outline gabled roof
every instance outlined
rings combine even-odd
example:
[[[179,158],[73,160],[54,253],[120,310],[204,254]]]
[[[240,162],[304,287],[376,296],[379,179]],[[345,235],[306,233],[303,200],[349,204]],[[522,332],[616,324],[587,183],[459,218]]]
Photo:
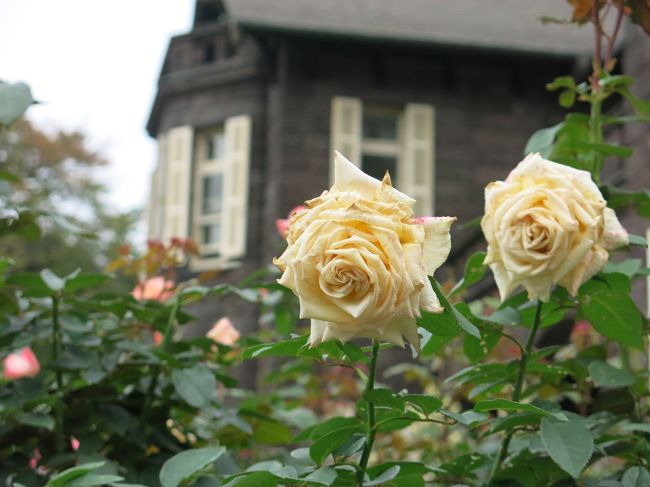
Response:
[[[346,36],[387,41],[399,41],[499,49],[572,56],[589,53],[592,48],[593,33],[589,25],[581,28],[573,25],[543,24],[540,19],[544,16],[562,19],[570,18],[571,8],[566,0],[222,0],[231,21],[242,27],[291,32]]]

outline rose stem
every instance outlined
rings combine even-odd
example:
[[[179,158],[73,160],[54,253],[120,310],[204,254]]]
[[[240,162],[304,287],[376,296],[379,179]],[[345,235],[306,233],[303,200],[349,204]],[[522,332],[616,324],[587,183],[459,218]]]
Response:
[[[54,406],[55,412],[55,445],[57,454],[64,454],[65,445],[63,407],[64,400],[63,383],[63,379],[59,361],[60,355],[60,333],[59,310],[59,298],[56,294],[52,296],[52,322],[53,326],[52,345],[52,356],[56,369],[55,373],[57,398]]]
[[[364,447],[357,472],[357,483],[359,487],[363,485],[369,457],[373,446],[375,435],[375,411],[373,402],[366,395],[374,389],[374,385],[377,361],[380,344],[378,340],[373,340],[371,360],[368,377],[364,394],[367,402],[367,417],[368,421],[367,428],[366,439]]]
[[[523,385],[529,358],[541,320],[541,314],[542,302],[538,300],[536,308],[533,326],[521,358],[517,379],[512,396],[512,400],[516,402],[520,400],[523,389]],[[506,457],[509,445],[513,435],[513,431],[509,431],[504,438],[497,456],[490,472],[486,486],[489,487],[493,484],[494,477],[498,472],[503,461]]]
[[[151,377],[140,417],[143,426],[146,427],[146,420],[150,413],[154,398],[155,392],[159,379],[161,371],[161,367],[158,365],[152,365]],[[164,332],[163,337],[162,349],[168,351],[171,340],[174,325],[178,313],[180,297],[176,296],[173,303]]]

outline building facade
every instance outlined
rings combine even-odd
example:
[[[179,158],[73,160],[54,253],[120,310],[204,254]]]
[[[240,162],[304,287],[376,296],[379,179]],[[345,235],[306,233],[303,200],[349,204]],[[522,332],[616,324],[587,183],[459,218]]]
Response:
[[[192,237],[201,253],[188,264],[191,272],[220,269],[219,279],[234,282],[265,266],[282,250],[283,243],[275,230],[275,220],[303,201],[321,193],[330,184],[333,149],[338,150],[370,174],[379,177],[388,169],[397,188],[418,199],[417,215],[451,215],[459,217],[452,234],[452,255],[440,278],[459,272],[466,256],[483,245],[478,227],[469,223],[483,212],[483,187],[490,181],[503,178],[522,157],[526,141],[535,130],[558,123],[565,115],[544,83],[567,73],[583,79],[590,70],[591,35],[589,29],[540,24],[540,16],[567,17],[568,9],[563,1],[531,2],[524,0],[466,0],[462,2],[395,1],[329,0],[197,0],[194,25],[190,33],[172,38],[159,80],[158,91],[147,128],[159,145],[159,159],[152,178],[148,217],[150,238]],[[206,319],[232,313],[244,316],[240,325],[246,332],[256,326],[255,314],[226,301],[219,310],[199,309]],[[627,58],[629,69],[649,70],[646,50]],[[647,145],[647,130],[639,143]]]

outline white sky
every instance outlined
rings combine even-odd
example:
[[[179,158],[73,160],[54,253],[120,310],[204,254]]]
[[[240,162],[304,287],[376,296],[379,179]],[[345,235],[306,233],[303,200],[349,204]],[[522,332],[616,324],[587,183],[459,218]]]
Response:
[[[195,0],[113,0],[109,2],[97,0],[0,0],[0,79],[10,82],[25,81],[31,86],[34,98],[44,103],[30,108],[26,114],[42,129],[61,128],[87,133],[90,147],[100,151],[110,162],[110,166],[99,175],[111,191],[107,203],[114,209],[123,210],[144,206],[148,193],[150,174],[155,161],[155,143],[146,133],[145,126],[155,93],[157,79],[170,36],[190,30]]]

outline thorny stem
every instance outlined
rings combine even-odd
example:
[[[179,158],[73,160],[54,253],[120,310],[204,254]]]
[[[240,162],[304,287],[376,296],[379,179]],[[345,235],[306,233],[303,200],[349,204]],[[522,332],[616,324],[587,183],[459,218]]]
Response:
[[[514,390],[513,389],[512,400],[516,402],[520,400],[523,390],[523,386],[529,357],[531,353],[539,326],[541,321],[541,314],[542,302],[538,301],[536,308],[533,326],[528,338],[527,343],[522,355],[520,362],[519,370]],[[514,431],[510,431],[504,438],[499,451],[491,469],[486,486],[489,487],[493,484],[494,479],[507,455],[508,448]]]
[[[60,333],[59,310],[59,296],[52,296],[52,321],[53,325],[52,346],[52,356],[56,369],[55,375],[56,381],[56,389],[57,399],[55,402],[55,445],[57,454],[63,454],[65,449],[64,421],[63,414],[64,397],[63,384],[63,378],[59,363],[60,355]]]
[[[367,426],[366,439],[364,447],[357,471],[357,486],[362,487],[364,482],[368,462],[373,445],[376,432],[375,419],[375,411],[374,404],[368,399],[367,414],[368,421]],[[374,389],[377,360],[380,344],[378,340],[373,340],[371,361],[364,395],[368,393]]]

